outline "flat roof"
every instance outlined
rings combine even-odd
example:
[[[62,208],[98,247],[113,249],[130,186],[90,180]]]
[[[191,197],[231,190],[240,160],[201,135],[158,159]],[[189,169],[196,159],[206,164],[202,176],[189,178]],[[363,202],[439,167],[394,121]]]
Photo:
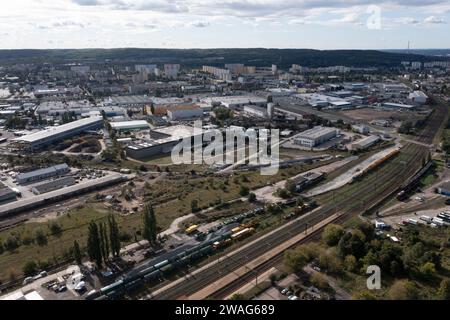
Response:
[[[123,129],[132,128],[145,127],[150,128],[150,126],[148,122],[144,120],[135,120],[133,121],[129,121],[115,122],[111,122],[110,124],[113,129]]]
[[[103,117],[91,117],[82,119],[69,123],[58,126],[52,127],[38,132],[23,136],[19,138],[15,139],[15,141],[20,141],[32,143],[60,134],[76,129],[93,124],[97,122],[103,121]]]
[[[406,105],[404,104],[394,103],[387,102],[383,104],[383,106],[403,108],[412,109],[410,108],[415,108],[415,107],[411,105]]]
[[[326,127],[316,127],[309,130],[302,132],[299,136],[299,138],[303,138],[314,139],[321,137],[323,135],[333,132],[337,132],[337,130],[336,128]]]
[[[67,164],[61,164],[54,166],[37,170],[25,173],[19,174],[16,179],[25,180],[33,177],[45,175],[50,173],[55,172],[62,170],[69,170],[69,168]]]

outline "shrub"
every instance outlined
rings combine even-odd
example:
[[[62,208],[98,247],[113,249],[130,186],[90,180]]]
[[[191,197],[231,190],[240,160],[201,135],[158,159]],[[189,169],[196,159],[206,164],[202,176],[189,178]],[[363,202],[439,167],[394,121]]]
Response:
[[[38,269],[37,265],[35,261],[29,261],[23,266],[22,270],[25,276],[31,276],[35,274],[38,270]]]

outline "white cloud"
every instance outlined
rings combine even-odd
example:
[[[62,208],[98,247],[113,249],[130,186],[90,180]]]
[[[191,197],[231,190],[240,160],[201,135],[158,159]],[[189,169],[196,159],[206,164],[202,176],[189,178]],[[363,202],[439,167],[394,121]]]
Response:
[[[446,20],[440,17],[434,16],[430,16],[426,18],[425,17],[424,22],[426,24],[446,24]]]

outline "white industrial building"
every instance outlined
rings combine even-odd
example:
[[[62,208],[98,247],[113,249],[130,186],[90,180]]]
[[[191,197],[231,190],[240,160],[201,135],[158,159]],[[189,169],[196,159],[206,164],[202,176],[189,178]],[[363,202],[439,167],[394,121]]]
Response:
[[[352,103],[348,101],[338,97],[321,94],[315,93],[307,93],[303,94],[299,94],[295,95],[295,97],[307,103],[313,107],[332,107],[338,109],[344,108],[348,108],[352,107]]]
[[[191,120],[201,118],[203,117],[203,110],[199,107],[195,108],[177,109],[167,110],[167,115],[170,120],[173,121]]]
[[[338,135],[338,130],[335,128],[317,126],[309,130],[305,131],[299,135],[295,139],[295,144],[307,147],[312,148],[323,143],[328,141],[334,138]]]
[[[381,140],[379,136],[368,136],[351,144],[349,148],[351,150],[363,150],[368,148],[379,142]]]
[[[382,107],[388,109],[406,110],[414,110],[415,108],[415,106],[402,104],[397,103],[385,102],[387,103],[383,103]]]
[[[426,104],[428,100],[428,96],[423,92],[421,91],[415,91],[411,93],[410,93],[408,98],[413,104],[417,105],[421,105]]]
[[[112,129],[118,131],[122,131],[141,130],[145,130],[150,129],[150,126],[148,122],[144,120],[136,120],[132,121],[112,122],[110,124]]]
[[[352,130],[355,132],[362,134],[366,134],[370,133],[370,129],[367,125],[361,124],[359,125],[352,125]]]
[[[382,87],[383,91],[387,93],[404,93],[408,92],[409,89],[405,84],[401,83],[386,83],[382,85]]]
[[[269,117],[268,116],[267,108],[260,107],[252,105],[248,105],[244,106],[244,112],[250,115],[252,115],[263,118]]]
[[[19,184],[25,184],[43,180],[50,178],[50,177],[59,176],[70,172],[70,169],[66,163],[58,165],[33,171],[19,174],[16,179]]]
[[[27,147],[31,149],[35,149],[43,146],[48,145],[61,140],[72,137],[82,133],[86,131],[98,129],[103,126],[103,117],[89,117],[91,118],[86,118],[69,123],[58,126],[51,127],[47,129],[34,133],[30,134],[14,139],[14,141]]]
[[[244,106],[249,105],[254,105],[262,107],[265,107],[267,103],[267,99],[255,96],[247,95],[241,96],[232,96],[214,97],[210,97],[202,100],[203,102],[208,103],[212,105],[221,105],[234,110],[239,109],[243,109]]]
[[[185,138],[191,138],[197,136],[196,130],[194,127],[182,125],[168,127],[155,129],[150,132],[150,136],[152,140],[145,141],[129,145],[126,149],[126,153],[128,157],[139,160],[148,158],[154,156],[170,153],[177,144]],[[206,132],[204,131],[198,134],[203,134]]]

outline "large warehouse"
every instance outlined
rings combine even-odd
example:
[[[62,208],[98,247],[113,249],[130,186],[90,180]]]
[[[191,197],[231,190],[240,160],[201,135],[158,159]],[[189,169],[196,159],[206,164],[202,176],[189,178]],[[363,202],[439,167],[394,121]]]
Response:
[[[140,160],[163,154],[171,153],[173,148],[183,139],[195,136],[195,128],[193,127],[182,125],[178,125],[176,126],[166,127],[151,131],[150,135],[152,140],[134,144],[127,147],[126,152],[127,156],[131,158]]]
[[[148,122],[144,120],[135,120],[133,121],[113,122],[110,123],[112,130],[123,131],[142,130],[146,130],[151,128]]]
[[[62,125],[48,128],[49,129],[44,130],[15,139],[15,141],[31,149],[36,149],[53,143],[64,139],[69,138],[89,130],[92,130],[100,128],[103,126],[103,117],[90,117]]]
[[[30,172],[24,173],[19,174],[16,179],[19,184],[25,184],[47,179],[48,178],[62,175],[71,171],[67,164],[61,164],[55,166],[41,169]]]
[[[336,137],[339,131],[335,128],[317,126],[300,134],[295,140],[295,144],[307,147],[312,148]]]

